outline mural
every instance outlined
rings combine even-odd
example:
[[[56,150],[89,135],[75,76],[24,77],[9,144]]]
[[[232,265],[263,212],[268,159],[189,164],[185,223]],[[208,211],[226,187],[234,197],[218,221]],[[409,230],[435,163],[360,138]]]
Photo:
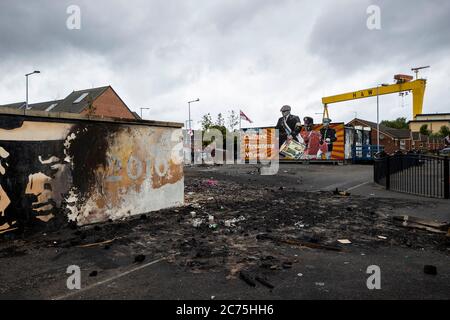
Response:
[[[0,115],[0,234],[16,230],[23,231],[32,230],[42,226],[57,227],[71,221],[81,225],[117,219],[174,206],[182,205],[184,197],[184,180],[182,158],[182,134],[180,128],[106,122],[78,121],[71,123],[54,121],[36,120],[16,116]]]
[[[256,129],[243,129],[241,133],[241,141],[240,146],[241,160],[246,161],[257,160],[255,161],[266,160],[273,160],[277,155],[277,150],[274,150],[278,143],[275,133],[275,128],[258,128]]]
[[[317,125],[313,125],[309,130],[303,126],[298,137],[299,142],[296,141],[286,142],[279,148],[280,154],[280,160],[334,160],[338,161],[345,160],[345,129],[343,123],[334,123],[325,128],[323,124]],[[259,128],[257,129],[243,129],[241,136],[241,159],[245,159],[245,161],[264,159],[272,159],[276,153],[275,146],[275,128]]]

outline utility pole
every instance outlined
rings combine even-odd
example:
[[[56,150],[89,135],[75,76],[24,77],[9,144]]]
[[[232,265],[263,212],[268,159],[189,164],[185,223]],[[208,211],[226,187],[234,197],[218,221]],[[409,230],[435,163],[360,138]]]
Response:
[[[191,119],[190,104],[195,102],[199,102],[200,101],[199,97],[198,99],[194,100],[188,102],[188,108],[189,118],[188,119],[189,123],[189,133],[191,136],[192,132]]]

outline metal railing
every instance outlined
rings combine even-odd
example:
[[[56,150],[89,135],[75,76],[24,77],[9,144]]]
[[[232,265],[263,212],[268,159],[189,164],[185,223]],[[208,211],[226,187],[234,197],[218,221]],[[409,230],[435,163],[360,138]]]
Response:
[[[450,159],[447,157],[442,157],[417,154],[402,154],[389,156],[376,157],[374,164],[374,181],[379,184],[385,186],[387,190],[391,190],[428,197],[450,199]]]

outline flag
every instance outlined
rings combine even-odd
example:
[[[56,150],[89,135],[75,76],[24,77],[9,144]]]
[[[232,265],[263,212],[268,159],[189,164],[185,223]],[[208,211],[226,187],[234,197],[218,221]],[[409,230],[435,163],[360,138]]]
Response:
[[[249,123],[253,123],[254,122],[250,120],[247,115],[245,115],[240,109],[240,119],[242,119],[248,121]]]

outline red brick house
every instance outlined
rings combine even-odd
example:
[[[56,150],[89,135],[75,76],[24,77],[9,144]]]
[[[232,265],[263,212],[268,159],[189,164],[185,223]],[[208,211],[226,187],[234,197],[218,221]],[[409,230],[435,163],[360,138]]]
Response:
[[[139,118],[132,112],[111,86],[103,87],[74,91],[65,98],[61,100],[57,100],[31,104],[28,105],[28,110],[33,110],[51,112],[63,112],[112,118],[133,119]],[[20,102],[6,105],[0,105],[0,107],[20,109],[26,109],[26,102]]]
[[[413,142],[411,133],[409,129],[396,129],[384,126],[380,124],[380,145],[384,146],[384,151],[390,154],[395,152],[399,150],[404,151],[408,151],[414,148],[413,146]],[[371,127],[371,143],[376,146],[377,142],[377,123],[361,119],[355,118],[346,125],[349,126],[356,126]]]

